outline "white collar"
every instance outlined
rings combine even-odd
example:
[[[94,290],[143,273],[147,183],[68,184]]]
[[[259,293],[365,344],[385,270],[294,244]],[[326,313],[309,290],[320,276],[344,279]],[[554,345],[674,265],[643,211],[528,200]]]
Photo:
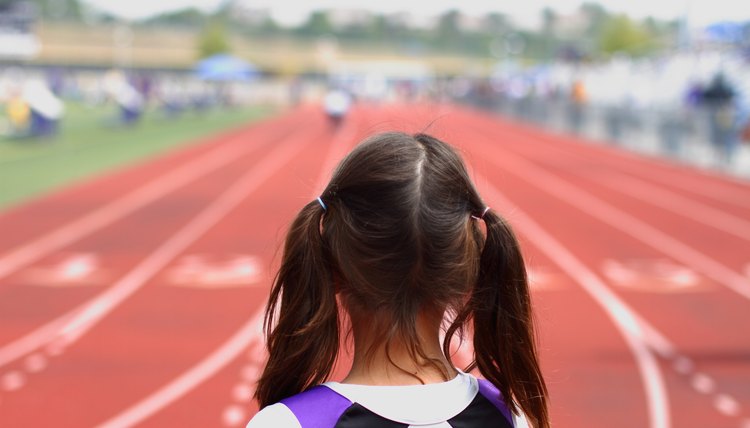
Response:
[[[478,391],[478,383],[476,378],[472,375],[459,372],[455,378],[446,382],[421,385],[389,386],[379,386],[348,384],[327,381],[324,385],[350,400],[359,404],[376,414],[392,421],[413,425],[427,425],[434,424],[451,419],[465,409],[474,399]]]

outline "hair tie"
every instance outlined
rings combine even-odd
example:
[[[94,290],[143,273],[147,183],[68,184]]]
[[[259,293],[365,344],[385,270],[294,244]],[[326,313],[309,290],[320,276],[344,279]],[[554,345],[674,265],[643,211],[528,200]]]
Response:
[[[326,205],[321,198],[322,197],[318,197],[317,200],[320,205],[323,209],[325,211],[327,211],[327,207]]]
[[[482,211],[481,215],[477,216],[471,215],[471,217],[477,220],[484,219],[484,217],[486,214],[490,209],[490,207],[488,206]]]

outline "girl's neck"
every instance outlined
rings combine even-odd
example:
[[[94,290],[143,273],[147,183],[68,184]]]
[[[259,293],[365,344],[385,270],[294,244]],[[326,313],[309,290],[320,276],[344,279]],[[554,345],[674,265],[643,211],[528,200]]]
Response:
[[[457,370],[449,363],[441,349],[439,334],[442,318],[419,316],[417,320],[417,331],[421,348],[429,360],[420,359],[416,362],[409,353],[407,344],[400,341],[396,338],[392,339],[387,354],[385,344],[379,343],[372,345],[378,336],[372,331],[373,325],[370,319],[352,319],[352,324],[354,340],[354,356],[351,370],[342,382],[351,384],[374,385],[413,385],[444,382],[453,378],[458,374]],[[369,351],[371,355],[364,355]]]

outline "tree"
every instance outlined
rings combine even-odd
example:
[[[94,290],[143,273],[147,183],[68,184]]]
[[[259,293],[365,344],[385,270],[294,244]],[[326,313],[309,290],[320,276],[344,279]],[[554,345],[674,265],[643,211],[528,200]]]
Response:
[[[541,12],[542,24],[543,26],[542,31],[546,34],[554,34],[555,30],[558,20],[558,14],[553,9],[549,7],[545,7]]]
[[[198,45],[199,57],[204,58],[212,56],[217,54],[230,52],[231,48],[224,24],[221,21],[215,20],[206,25],[199,37]]]
[[[305,23],[297,29],[297,33],[303,36],[312,36],[316,37],[323,36],[330,36],[333,32],[333,28],[330,22],[327,11],[316,10],[312,12]]]
[[[183,9],[162,13],[142,21],[143,24],[155,26],[165,26],[188,27],[197,28],[206,25],[207,19],[206,14],[195,8],[187,8]]]
[[[503,14],[495,12],[492,12],[485,15],[483,19],[483,24],[482,26],[483,30],[491,36],[497,36],[502,35],[512,29],[512,27],[507,16]]]
[[[389,29],[389,24],[387,18],[381,14],[377,14],[371,21],[368,29],[368,33],[370,38],[377,41],[381,41],[387,38],[390,34]]]
[[[454,41],[460,38],[460,23],[461,13],[457,10],[453,9],[446,12],[439,17],[437,28],[437,36],[438,40],[444,43]]]
[[[599,39],[601,35],[603,27],[608,20],[610,16],[606,9],[601,5],[597,3],[587,3],[580,5],[580,10],[588,21],[585,32],[585,36],[590,39]]]
[[[609,54],[624,54],[632,56],[637,56],[645,54],[654,48],[654,40],[646,29],[642,26],[634,22],[625,15],[621,14],[612,17],[604,24],[601,35],[599,47],[602,53]]]
[[[554,57],[556,52],[558,43],[556,35],[556,30],[559,18],[557,13],[551,7],[546,7],[541,11],[542,25],[542,29],[540,34],[541,40],[540,53],[542,58],[546,59],[550,59]]]
[[[36,6],[42,18],[51,20],[62,21],[71,21],[78,22],[82,20],[82,7],[78,0],[34,0],[30,2]]]
[[[282,30],[278,23],[270,16],[265,17],[260,25],[258,30],[261,35],[268,36],[276,35]]]

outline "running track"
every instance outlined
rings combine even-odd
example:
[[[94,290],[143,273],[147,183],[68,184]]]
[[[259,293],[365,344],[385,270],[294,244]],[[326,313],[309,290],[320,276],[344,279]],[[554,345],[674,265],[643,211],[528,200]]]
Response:
[[[319,110],[309,107],[198,143],[178,152],[77,185],[0,214],[0,427],[243,426],[257,409],[250,396],[264,354],[259,319],[284,231],[296,211],[321,190],[335,164],[357,141],[374,132],[393,129],[430,132],[460,147],[486,200],[513,223],[529,261],[543,365],[551,393],[551,414],[555,427],[750,427],[750,185],[515,124],[475,111],[449,106],[358,106],[340,129],[329,128]],[[463,361],[470,350],[463,348],[455,358]],[[345,371],[346,357],[336,373]]]

